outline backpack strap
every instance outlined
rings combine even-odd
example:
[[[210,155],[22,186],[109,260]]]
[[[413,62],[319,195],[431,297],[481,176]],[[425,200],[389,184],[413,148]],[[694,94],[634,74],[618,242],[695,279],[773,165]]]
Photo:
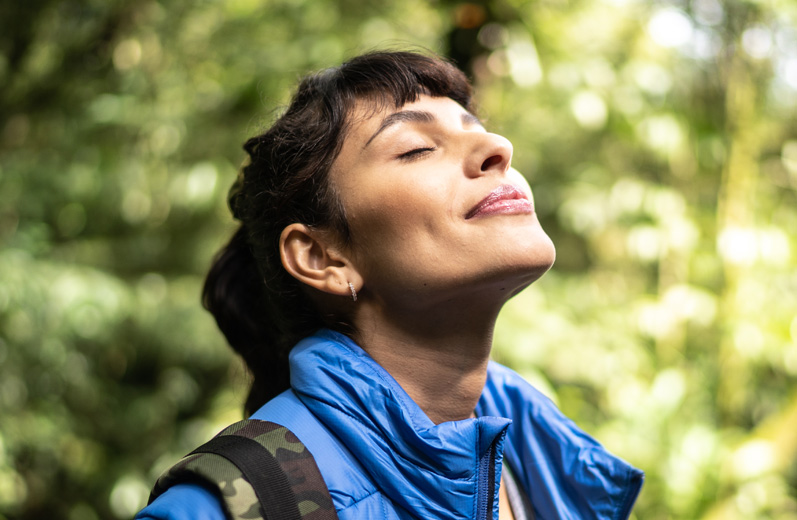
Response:
[[[189,454],[161,475],[157,481],[150,496],[150,503],[170,487],[180,483],[194,483],[203,485],[216,493],[229,520],[338,520],[329,492],[312,455],[296,436],[285,427],[271,422],[251,419],[238,422],[225,429],[212,439]]]

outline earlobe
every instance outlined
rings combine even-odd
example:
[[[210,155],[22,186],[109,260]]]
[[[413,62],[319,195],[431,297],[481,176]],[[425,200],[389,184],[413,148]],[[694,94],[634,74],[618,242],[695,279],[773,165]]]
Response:
[[[340,253],[325,233],[314,230],[305,225],[296,223],[288,226],[284,229],[280,237],[280,253],[283,266],[294,278],[307,285],[325,293],[350,297],[350,281],[358,282],[359,277],[346,256]]]

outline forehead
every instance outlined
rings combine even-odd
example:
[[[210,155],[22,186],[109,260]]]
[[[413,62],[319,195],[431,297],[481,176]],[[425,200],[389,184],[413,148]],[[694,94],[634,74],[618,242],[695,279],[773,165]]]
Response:
[[[369,144],[374,134],[396,124],[410,122],[423,122],[427,123],[453,121],[467,119],[469,123],[481,124],[479,120],[457,102],[449,97],[435,97],[424,94],[420,94],[418,99],[398,107],[392,104],[365,99],[357,101],[350,113],[348,118],[346,134],[344,138],[344,148],[348,143],[360,141],[361,146]]]

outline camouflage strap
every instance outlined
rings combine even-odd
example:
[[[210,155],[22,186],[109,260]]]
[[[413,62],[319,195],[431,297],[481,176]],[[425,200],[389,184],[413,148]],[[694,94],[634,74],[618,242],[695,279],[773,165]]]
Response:
[[[312,455],[293,433],[283,426],[266,421],[246,420],[232,425],[169,469],[158,479],[150,497],[150,502],[173,485],[180,483],[199,483],[217,492],[229,520],[338,520],[329,492]]]

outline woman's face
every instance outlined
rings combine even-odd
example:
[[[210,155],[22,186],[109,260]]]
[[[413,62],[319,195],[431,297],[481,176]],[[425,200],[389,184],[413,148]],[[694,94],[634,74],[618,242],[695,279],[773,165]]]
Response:
[[[352,240],[347,249],[369,294],[387,304],[445,301],[469,294],[492,293],[505,299],[538,278],[552,265],[555,255],[553,244],[542,229],[534,212],[531,190],[523,175],[511,168],[512,144],[503,137],[487,132],[476,118],[451,99],[423,95],[416,101],[400,108],[377,111],[365,103],[356,110],[341,151],[332,168],[332,182],[343,204],[350,227]]]

